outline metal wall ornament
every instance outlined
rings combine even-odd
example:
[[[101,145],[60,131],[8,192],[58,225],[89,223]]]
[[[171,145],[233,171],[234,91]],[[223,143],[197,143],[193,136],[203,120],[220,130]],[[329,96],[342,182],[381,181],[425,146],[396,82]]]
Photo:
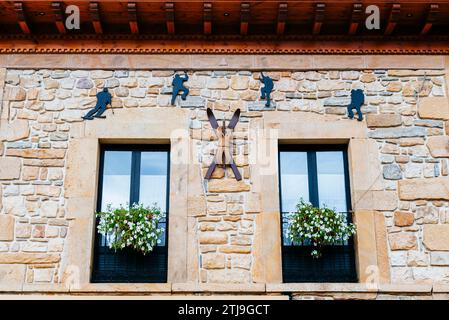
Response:
[[[189,93],[189,89],[184,86],[184,82],[188,81],[189,78],[186,72],[184,72],[184,77],[182,77],[178,74],[175,74],[175,75],[172,81],[172,87],[173,85],[172,94],[171,105],[175,105],[175,101],[178,94],[181,90],[183,92],[181,96],[181,100],[186,100],[187,96]]]
[[[219,139],[219,145],[214,158],[206,173],[205,179],[210,179],[217,165],[221,165],[224,169],[228,165],[230,166],[234,174],[236,180],[239,181],[242,179],[241,175],[232,157],[232,143],[233,135],[232,137],[233,130],[237,124],[239,120],[240,114],[240,109],[237,109],[234,113],[227,127],[224,119],[221,127],[219,125],[211,109],[207,107],[207,116],[211,125]]]
[[[265,105],[266,107],[270,107],[271,99],[271,93],[274,87],[273,80],[269,76],[265,76],[262,71],[260,80],[264,85],[265,86],[261,88],[261,99],[266,99],[267,101]]]
[[[355,89],[351,90],[351,101],[348,107],[347,106],[348,116],[351,119],[355,118],[354,117],[353,109],[356,109],[358,116],[358,121],[362,121],[363,119],[363,115],[361,109],[361,107],[364,103],[365,98],[364,95],[363,90],[359,89]]]
[[[107,117],[102,115],[106,110],[107,109],[107,105],[111,105],[112,100],[112,97],[108,90],[108,88],[103,88],[103,90],[96,95],[97,101],[95,107],[90,110],[86,115],[82,117],[85,120],[93,120],[95,116],[95,118],[105,118]],[[112,106],[111,106],[111,111],[112,109],[113,111]]]

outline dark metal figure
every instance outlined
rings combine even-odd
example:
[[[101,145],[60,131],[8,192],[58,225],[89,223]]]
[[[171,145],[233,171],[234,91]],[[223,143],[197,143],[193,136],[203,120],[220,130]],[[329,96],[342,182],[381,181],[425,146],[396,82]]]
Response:
[[[364,94],[362,90],[360,89],[355,89],[351,90],[351,102],[349,106],[347,107],[348,113],[348,117],[353,120],[354,116],[353,109],[356,109],[358,116],[358,121],[362,121],[363,119],[363,115],[361,111],[361,107],[364,103]]]
[[[106,111],[108,103],[110,106],[112,98],[112,97],[107,88],[103,88],[103,90],[96,95],[97,99],[96,106],[92,109],[84,116],[82,118],[86,120],[93,120],[94,117],[99,118],[105,118],[107,117],[101,115]]]
[[[271,78],[268,76],[264,76],[264,75],[261,71],[261,76],[260,80],[264,85],[265,86],[261,88],[261,99],[267,99],[265,106],[268,107],[270,106],[271,97],[270,96],[274,86],[272,78]]]
[[[212,128],[216,130],[219,140],[219,146],[215,155],[215,157],[210,166],[206,174],[205,178],[210,179],[217,165],[222,165],[224,168],[226,165],[230,165],[236,179],[238,182],[242,179],[241,175],[237,167],[232,158],[232,151],[231,147],[232,137],[232,131],[237,124],[240,116],[240,109],[237,109],[234,114],[227,127],[226,127],[224,119],[223,121],[223,125],[220,127],[211,109],[207,107],[207,115]]]
[[[189,92],[189,89],[185,87],[183,83],[188,80],[188,76],[186,72],[185,73],[184,77],[182,77],[178,74],[175,75],[172,82],[173,89],[172,92],[172,97],[171,104],[173,105],[175,104],[175,100],[177,96],[180,91],[184,91],[181,97],[182,100],[186,100],[186,98]]]

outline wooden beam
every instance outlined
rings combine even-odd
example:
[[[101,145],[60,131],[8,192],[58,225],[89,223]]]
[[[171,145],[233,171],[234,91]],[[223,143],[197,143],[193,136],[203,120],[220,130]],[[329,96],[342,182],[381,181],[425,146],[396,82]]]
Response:
[[[428,33],[432,27],[435,22],[437,21],[437,17],[439,13],[439,5],[437,4],[430,4],[424,25],[421,31],[421,35],[424,35]]]
[[[324,21],[325,8],[325,4],[323,3],[317,3],[315,6],[315,13],[313,29],[313,35],[317,35],[320,33],[322,25]]]
[[[391,35],[393,32],[399,20],[401,5],[399,4],[393,4],[391,9],[386,28],[384,32],[385,35]]]
[[[277,35],[283,35],[285,31],[285,27],[288,14],[288,4],[286,3],[280,3],[278,9],[277,29]]]
[[[57,28],[60,34],[65,34],[66,32],[66,30],[64,22],[64,16],[62,4],[61,2],[52,2],[51,5],[54,16],[56,28]]]
[[[174,13],[175,8],[174,7],[174,3],[165,3],[165,12],[166,20],[167,32],[170,34],[174,34],[175,32]]]
[[[211,3],[208,2],[203,4],[203,30],[204,34],[209,35],[212,33],[212,3]]]
[[[250,4],[245,2],[243,3],[241,3],[241,15],[240,30],[240,34],[242,35],[246,35],[248,34],[248,30],[250,17]]]
[[[28,34],[32,33],[31,32],[29,26],[27,22],[23,4],[22,2],[14,2],[14,9],[15,9],[18,21],[18,23],[23,33]]]
[[[363,13],[363,5],[359,3],[354,3],[353,6],[352,10],[350,26],[349,27],[348,34],[353,35],[357,33],[357,30],[360,23],[362,19]]]
[[[139,30],[137,18],[137,4],[134,2],[130,3],[127,3],[127,7],[128,15],[130,30],[132,34],[138,34],[139,32]]]
[[[100,15],[99,8],[99,4],[96,2],[90,2],[89,5],[89,9],[90,15],[94,29],[96,34],[102,34],[103,32]]]

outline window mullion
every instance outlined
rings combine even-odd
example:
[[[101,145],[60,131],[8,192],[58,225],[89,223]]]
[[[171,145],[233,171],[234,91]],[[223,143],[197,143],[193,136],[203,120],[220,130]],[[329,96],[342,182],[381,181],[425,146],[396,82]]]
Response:
[[[139,202],[140,184],[140,178],[141,156],[141,152],[139,151],[134,151],[132,152],[131,171],[131,179],[130,202],[130,206],[131,204]]]
[[[308,153],[307,151],[308,167],[308,171],[309,193],[309,199],[313,206],[318,207],[319,207],[319,199],[318,186],[317,167],[316,152],[314,151],[309,151]]]

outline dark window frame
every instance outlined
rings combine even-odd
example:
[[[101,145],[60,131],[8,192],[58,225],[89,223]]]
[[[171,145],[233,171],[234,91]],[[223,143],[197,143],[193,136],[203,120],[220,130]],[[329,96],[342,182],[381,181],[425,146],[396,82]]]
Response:
[[[358,280],[355,263],[355,249],[353,236],[349,238],[348,245],[330,246],[323,247],[323,257],[315,259],[310,256],[311,246],[296,245],[288,246],[284,245],[284,232],[283,228],[284,222],[282,204],[282,189],[281,152],[306,152],[307,156],[309,195],[309,201],[315,206],[319,206],[318,174],[317,169],[316,153],[326,151],[339,151],[343,153],[343,159],[345,182],[345,189],[347,212],[347,221],[352,223],[350,186],[347,145],[312,145],[280,144],[278,150],[278,174],[280,210],[280,216],[282,265],[283,283],[306,282],[318,282],[322,283],[331,282],[357,282]],[[340,270],[331,268],[334,265],[342,265],[339,260],[345,261],[345,268]]]
[[[101,238],[98,233],[97,228],[99,221],[98,217],[95,220],[93,262],[93,267],[91,273],[91,283],[166,283],[168,270],[168,245],[169,223],[169,209],[170,205],[169,201],[170,191],[170,145],[166,144],[136,145],[125,145],[103,144],[100,149],[100,157],[97,204],[97,212],[101,210],[103,187],[104,164],[105,152],[110,151],[124,151],[131,152],[131,168],[130,195],[129,204],[139,201],[140,186],[141,152],[167,152],[167,176],[166,191],[165,246],[156,246],[153,251],[145,256],[140,253],[128,248],[115,252],[105,247],[100,245]],[[107,275],[103,274],[99,266],[99,261],[102,250],[104,255],[117,255],[122,261],[128,259],[136,265],[135,274],[139,273],[139,267],[143,268],[144,264],[151,263],[151,258],[161,255],[164,268],[158,268],[159,274],[156,276],[145,277],[145,276]]]

